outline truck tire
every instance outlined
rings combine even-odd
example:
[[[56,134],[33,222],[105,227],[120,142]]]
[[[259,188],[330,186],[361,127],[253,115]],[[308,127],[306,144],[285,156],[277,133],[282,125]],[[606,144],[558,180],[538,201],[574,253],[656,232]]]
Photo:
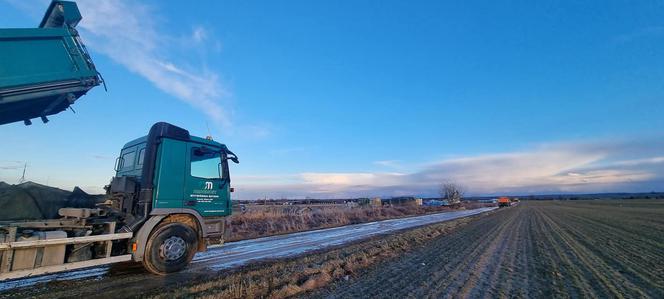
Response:
[[[147,243],[143,263],[144,267],[151,272],[159,275],[163,275],[181,270],[188,265],[193,258],[198,248],[198,235],[191,227],[180,223],[170,223],[159,227],[152,233]]]

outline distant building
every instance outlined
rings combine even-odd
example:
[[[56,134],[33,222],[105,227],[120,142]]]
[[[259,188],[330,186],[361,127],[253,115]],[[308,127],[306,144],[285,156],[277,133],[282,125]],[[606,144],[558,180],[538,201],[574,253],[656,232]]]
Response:
[[[448,201],[444,200],[429,200],[425,202],[422,204],[425,206],[448,206],[450,205]]]
[[[481,199],[477,201],[480,203],[497,203],[498,199],[496,198],[492,199]]]
[[[360,198],[356,200],[357,204],[360,206],[365,206],[378,207],[382,206],[382,203],[381,198],[377,197],[373,198]]]
[[[378,207],[382,206],[382,202],[381,198],[377,197],[376,198],[372,198],[370,202],[370,206],[374,207]]]
[[[383,205],[394,206],[406,206],[410,205],[413,206],[417,206],[422,205],[422,200],[421,198],[411,197],[395,197],[387,199],[382,199],[382,203]]]

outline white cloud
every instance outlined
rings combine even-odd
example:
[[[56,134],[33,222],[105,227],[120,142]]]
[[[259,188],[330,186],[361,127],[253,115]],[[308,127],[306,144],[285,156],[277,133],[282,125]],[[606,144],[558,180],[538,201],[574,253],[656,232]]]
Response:
[[[429,196],[436,195],[436,190],[440,182],[447,180],[458,182],[467,187],[471,194],[522,194],[579,192],[653,191],[664,181],[664,157],[650,155],[663,149],[664,142],[652,140],[636,143],[632,141],[614,142],[574,143],[547,145],[517,152],[489,154],[447,159],[426,164],[422,169],[408,173],[378,172],[337,172],[333,173],[319,172],[312,172],[290,175],[288,182],[272,180],[269,176],[263,176],[260,181],[237,179],[239,198],[248,199],[266,196],[289,197],[313,196],[318,197],[340,197],[418,195]],[[636,159],[624,159],[625,156],[644,156]],[[274,180],[283,176],[273,176]]]
[[[221,83],[219,74],[207,66],[208,53],[219,53],[222,47],[221,42],[215,38],[211,29],[200,25],[191,26],[191,31],[183,35],[179,33],[172,33],[164,28],[163,17],[155,7],[127,0],[78,0],[76,2],[83,17],[77,28],[81,33],[82,40],[91,51],[103,54],[132,72],[146,79],[159,89],[175,98],[187,103],[207,116],[227,134],[235,135],[250,139],[264,139],[272,134],[273,127],[264,121],[257,124],[235,124],[232,120],[233,112],[230,94]],[[29,2],[17,0],[3,0],[29,15],[33,19],[40,19],[50,0],[38,0]],[[111,89],[113,84],[109,82]]]
[[[400,176],[400,174],[386,173],[301,173],[300,177],[303,183],[311,185],[343,186],[362,185],[371,185],[375,186],[382,185],[389,185],[398,182],[396,178]]]
[[[204,41],[208,38],[208,34],[207,30],[203,27],[202,26],[199,26],[195,27],[192,33],[192,38],[194,41],[199,43]]]
[[[137,3],[120,0],[86,0],[77,2],[84,19],[79,25],[85,42],[91,48],[108,56],[118,63],[147,79],[159,89],[199,109],[219,125],[230,126],[229,116],[220,101],[227,94],[220,84],[217,74],[209,70],[204,66],[194,67],[184,62],[174,63],[175,57],[169,56],[169,41],[173,39],[153,21],[155,12],[150,7]],[[207,31],[202,27],[197,27],[193,33],[193,39],[200,44],[207,38]]]
[[[204,65],[196,66],[190,61],[184,61],[181,56],[173,55],[173,47],[184,44],[173,42],[178,39],[171,36],[154,21],[159,19],[153,8],[146,5],[126,0],[77,0],[77,4],[83,17],[77,28],[81,31],[84,43],[91,49],[106,55],[116,62],[151,82],[157,88],[191,105],[204,113],[217,124],[226,127],[232,125],[227,110],[222,107],[221,100],[228,94],[219,82],[219,76]],[[24,1],[6,0],[12,5],[28,13],[33,17],[41,17],[49,1],[41,1],[29,4]],[[204,44],[209,38],[209,31],[201,26],[196,26],[193,31],[189,42],[183,43],[190,46],[218,48],[217,41],[211,45]],[[184,57],[191,60],[192,56]]]
[[[618,161],[611,163],[611,165],[616,166],[635,166],[647,164],[655,164],[664,163],[664,156],[660,157],[655,157],[639,159],[626,160],[622,161]]]
[[[380,160],[378,161],[374,161],[373,164],[383,167],[398,169],[400,169],[403,167],[402,166],[398,160]]]

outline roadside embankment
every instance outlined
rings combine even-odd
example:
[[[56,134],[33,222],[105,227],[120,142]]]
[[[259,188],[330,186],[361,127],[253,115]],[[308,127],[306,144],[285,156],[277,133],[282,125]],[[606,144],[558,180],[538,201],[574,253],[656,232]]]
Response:
[[[225,239],[230,242],[240,240],[305,231],[349,225],[398,218],[422,215],[450,211],[480,208],[488,205],[476,203],[463,203],[456,207],[438,206],[440,207],[407,205],[401,206],[367,207],[360,207],[350,208],[343,205],[331,205],[327,206],[313,205],[284,206],[276,205],[261,206],[253,205],[248,207],[246,212],[233,214],[227,221],[227,233]]]

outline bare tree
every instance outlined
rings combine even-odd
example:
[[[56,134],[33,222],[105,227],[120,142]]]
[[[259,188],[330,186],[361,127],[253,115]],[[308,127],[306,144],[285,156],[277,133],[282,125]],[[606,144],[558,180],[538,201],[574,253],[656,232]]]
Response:
[[[465,192],[464,188],[460,185],[453,182],[447,181],[442,183],[439,190],[440,194],[443,199],[447,200],[450,205],[454,205],[460,203],[463,197]]]

